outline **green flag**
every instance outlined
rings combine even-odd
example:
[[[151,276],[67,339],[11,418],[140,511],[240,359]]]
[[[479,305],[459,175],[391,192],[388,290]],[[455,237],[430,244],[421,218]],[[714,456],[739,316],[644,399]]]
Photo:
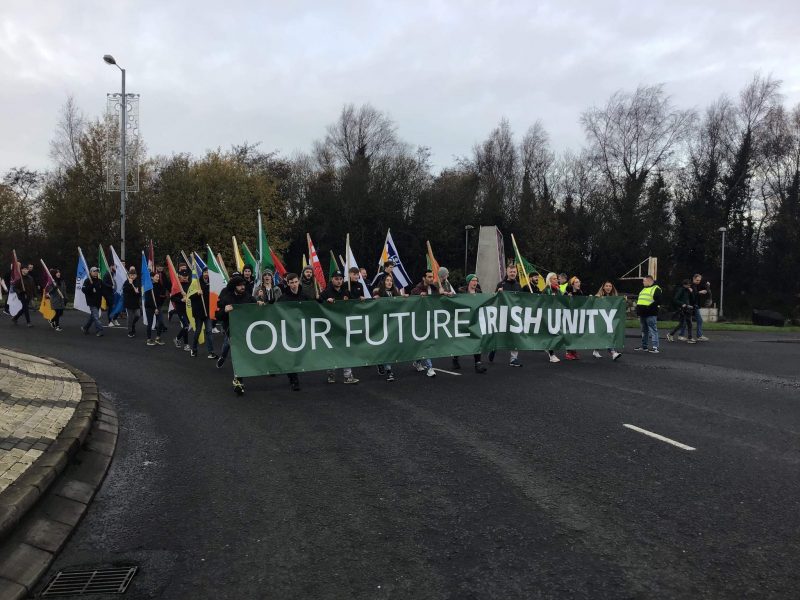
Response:
[[[242,257],[244,261],[245,265],[249,265],[256,272],[259,268],[259,262],[255,258],[247,246],[243,241],[241,244]],[[257,272],[255,276],[256,281],[260,279],[260,272]]]
[[[339,266],[332,250],[330,252],[330,262],[329,269],[328,278],[331,279],[333,275],[333,273],[339,270]]]
[[[101,244],[98,250],[98,266],[100,273],[101,279],[110,271],[103,249]]]
[[[259,273],[263,273],[264,270],[268,268],[274,272],[275,272],[275,266],[270,249],[266,232],[262,221],[260,208],[258,211],[258,249],[257,247],[259,262]]]

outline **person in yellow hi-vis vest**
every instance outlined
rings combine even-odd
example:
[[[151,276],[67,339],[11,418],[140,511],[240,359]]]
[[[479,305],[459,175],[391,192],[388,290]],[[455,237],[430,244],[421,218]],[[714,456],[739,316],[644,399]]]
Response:
[[[567,289],[568,285],[568,278],[565,272],[558,274],[558,280],[559,288],[562,294],[566,294]]]
[[[643,287],[638,296],[636,305],[637,313],[640,319],[642,339],[641,346],[635,348],[636,351],[641,351],[659,354],[659,340],[657,326],[657,318],[662,296],[662,289],[656,284],[651,276],[647,275],[643,278]]]

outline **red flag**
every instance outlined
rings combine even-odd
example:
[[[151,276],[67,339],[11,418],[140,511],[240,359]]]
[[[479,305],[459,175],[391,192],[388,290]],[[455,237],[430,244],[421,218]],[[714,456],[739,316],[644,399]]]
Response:
[[[320,291],[326,289],[326,284],[325,275],[320,261],[319,260],[318,256],[309,234],[307,234],[307,238],[309,253],[309,263],[313,270],[314,277],[317,283],[317,285]]]
[[[50,286],[55,287],[55,282],[49,270],[43,260],[44,259],[40,259],[43,269],[43,283],[44,283],[43,287],[45,290]]]
[[[277,256],[270,247],[270,254],[273,262],[275,266],[275,270],[282,279],[286,279],[285,278],[287,272],[285,267]]]
[[[20,264],[17,258],[15,250],[12,250],[12,255],[11,276],[10,283],[12,285],[22,278],[21,273]]]
[[[167,255],[167,259],[169,275],[171,284],[170,296],[183,293],[183,289],[178,279],[178,276],[172,261],[169,255]]]

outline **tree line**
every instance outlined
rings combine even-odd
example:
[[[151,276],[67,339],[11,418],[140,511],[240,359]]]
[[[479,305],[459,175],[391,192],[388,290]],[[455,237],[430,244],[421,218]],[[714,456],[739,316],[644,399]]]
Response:
[[[299,268],[307,231],[311,233],[320,257],[342,253],[345,234],[349,233],[355,256],[373,272],[389,227],[408,268],[419,275],[425,266],[425,240],[430,240],[439,263],[450,267],[455,279],[463,277],[465,226],[497,225],[506,236],[514,233],[524,257],[541,268],[567,272],[598,286],[606,278],[617,278],[648,256],[659,258],[659,279],[668,285],[701,271],[717,286],[721,251],[720,227],[726,227],[726,313],[767,306],[787,310],[797,305],[800,288],[800,106],[785,107],[778,80],[757,74],[736,97],[723,96],[703,110],[678,108],[659,84],[613,94],[604,105],[589,107],[579,116],[586,140],[580,151],[553,152],[545,125],[537,120],[519,138],[505,119],[453,165],[434,173],[428,147],[415,147],[403,141],[389,115],[369,105],[346,105],[309,152],[286,157],[248,143],[194,155],[148,156],[145,145],[139,145],[140,191],[129,195],[126,214],[129,257],[153,239],[158,256],[210,245],[232,263],[230,235],[255,243],[255,211],[262,209],[271,243],[293,268]],[[78,244],[92,257],[98,244],[119,244],[119,194],[105,192],[105,149],[117,139],[105,120],[86,118],[70,97],[63,107],[51,144],[52,169],[42,172],[18,166],[7,171],[0,185],[0,252],[7,258],[12,248],[31,263],[40,257],[73,275]],[[474,268],[477,234],[470,238],[470,270]]]

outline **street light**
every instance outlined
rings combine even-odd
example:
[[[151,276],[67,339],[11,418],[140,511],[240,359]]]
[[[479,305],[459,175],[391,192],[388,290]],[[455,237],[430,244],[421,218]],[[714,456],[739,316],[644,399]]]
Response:
[[[126,78],[126,71],[118,65],[113,55],[105,54],[102,59],[109,65],[117,66],[121,72],[121,100],[120,104],[121,114],[120,128],[121,132],[120,145],[121,164],[120,185],[121,212],[120,217],[121,231],[121,241],[120,245],[121,253],[121,260],[125,260],[126,256],[125,247],[125,222],[127,185],[126,142],[127,116]]]
[[[469,271],[467,271],[468,267],[468,250],[469,232],[475,228],[471,225],[465,225],[465,256],[464,275],[465,279]]]
[[[718,319],[723,319],[723,304],[724,282],[725,251],[725,234],[728,228],[724,227],[721,227],[717,230],[722,234],[721,251],[721,267],[720,290],[720,299],[719,306]]]

